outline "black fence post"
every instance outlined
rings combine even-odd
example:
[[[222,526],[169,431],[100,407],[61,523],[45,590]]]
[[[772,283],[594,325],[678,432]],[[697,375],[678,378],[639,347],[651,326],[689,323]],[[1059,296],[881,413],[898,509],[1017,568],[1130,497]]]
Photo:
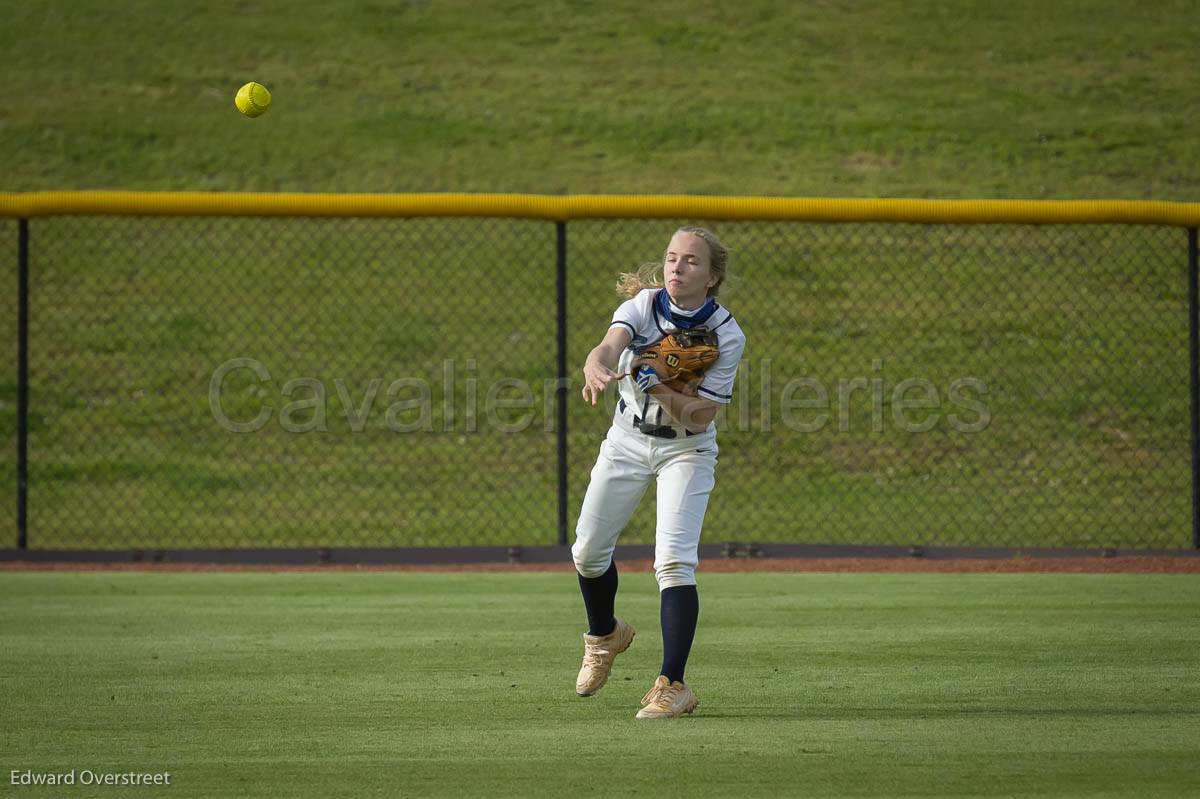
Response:
[[[1190,381],[1190,421],[1192,480],[1193,522],[1192,545],[1194,549],[1200,549],[1200,318],[1200,291],[1198,287],[1198,248],[1196,228],[1188,228],[1188,294]]]
[[[558,545],[567,545],[568,508],[567,451],[567,312],[566,308],[567,296],[567,253],[566,222],[558,221],[556,225],[557,347],[557,361],[558,381],[556,403],[557,417],[558,503]]]
[[[18,219],[18,328],[17,347],[18,351],[17,380],[17,549],[27,549],[27,477],[28,355],[28,316],[29,294],[28,259],[29,242],[28,219]]]

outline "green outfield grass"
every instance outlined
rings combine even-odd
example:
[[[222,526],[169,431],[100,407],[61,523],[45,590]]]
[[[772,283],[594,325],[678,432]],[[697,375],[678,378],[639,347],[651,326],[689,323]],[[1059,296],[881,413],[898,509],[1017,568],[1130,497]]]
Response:
[[[657,673],[660,654],[656,589],[650,574],[625,573],[617,611],[641,630],[601,694],[584,700],[572,693],[581,647],[582,608],[572,574],[6,574],[0,582],[0,666],[7,682],[0,741],[8,796],[51,795],[51,789],[10,788],[10,771],[169,771],[171,788],[75,790],[76,796],[558,796],[600,792],[648,796],[1185,797],[1200,792],[1194,737],[1200,713],[1194,654],[1200,641],[1200,593],[1194,576],[1063,575],[702,574],[702,620],[687,677],[702,701],[695,717],[667,723],[634,722],[638,701]]]
[[[496,2],[383,0],[342,6],[333,18],[318,1],[205,4],[124,1],[120,15],[98,0],[51,0],[14,5],[0,34],[7,90],[0,114],[1,190],[88,188],[343,191],[494,191],[978,197],[1109,197],[1196,200],[1200,191],[1200,144],[1190,130],[1200,94],[1195,6],[1184,0],[1161,0],[1132,8],[1124,2],[956,2],[851,4],[707,3],[685,0],[658,3]],[[236,89],[250,79],[264,83],[275,93],[272,111],[257,120],[243,119],[232,106]]]

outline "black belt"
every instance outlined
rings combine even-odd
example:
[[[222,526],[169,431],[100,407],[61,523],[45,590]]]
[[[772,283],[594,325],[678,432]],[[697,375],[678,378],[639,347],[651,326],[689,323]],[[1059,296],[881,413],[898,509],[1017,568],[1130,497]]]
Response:
[[[655,437],[670,439],[675,439],[678,435],[676,430],[669,426],[656,426],[645,421],[634,414],[633,424],[635,428],[644,434]],[[619,410],[623,415],[627,407],[623,399],[619,399]],[[687,430],[686,436],[698,435],[699,433]]]

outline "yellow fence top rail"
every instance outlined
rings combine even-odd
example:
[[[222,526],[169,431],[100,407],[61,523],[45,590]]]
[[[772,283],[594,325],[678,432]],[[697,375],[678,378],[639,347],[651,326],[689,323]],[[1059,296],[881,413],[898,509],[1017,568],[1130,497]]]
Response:
[[[813,222],[888,222],[946,224],[1129,224],[1200,227],[1200,203],[1100,200],[1064,201],[986,200],[847,199],[646,195],[411,194],[346,194],[66,191],[56,192],[0,193],[0,217],[27,218],[74,215],[352,217],[501,217],[560,221],[607,218],[669,218],[711,220],[783,220]]]

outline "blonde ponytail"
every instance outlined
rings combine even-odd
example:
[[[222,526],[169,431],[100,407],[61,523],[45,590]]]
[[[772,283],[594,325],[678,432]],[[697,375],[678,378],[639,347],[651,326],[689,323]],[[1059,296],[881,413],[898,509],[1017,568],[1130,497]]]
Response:
[[[645,263],[635,271],[620,273],[615,292],[630,299],[646,288],[664,288],[663,271],[663,263]]]

